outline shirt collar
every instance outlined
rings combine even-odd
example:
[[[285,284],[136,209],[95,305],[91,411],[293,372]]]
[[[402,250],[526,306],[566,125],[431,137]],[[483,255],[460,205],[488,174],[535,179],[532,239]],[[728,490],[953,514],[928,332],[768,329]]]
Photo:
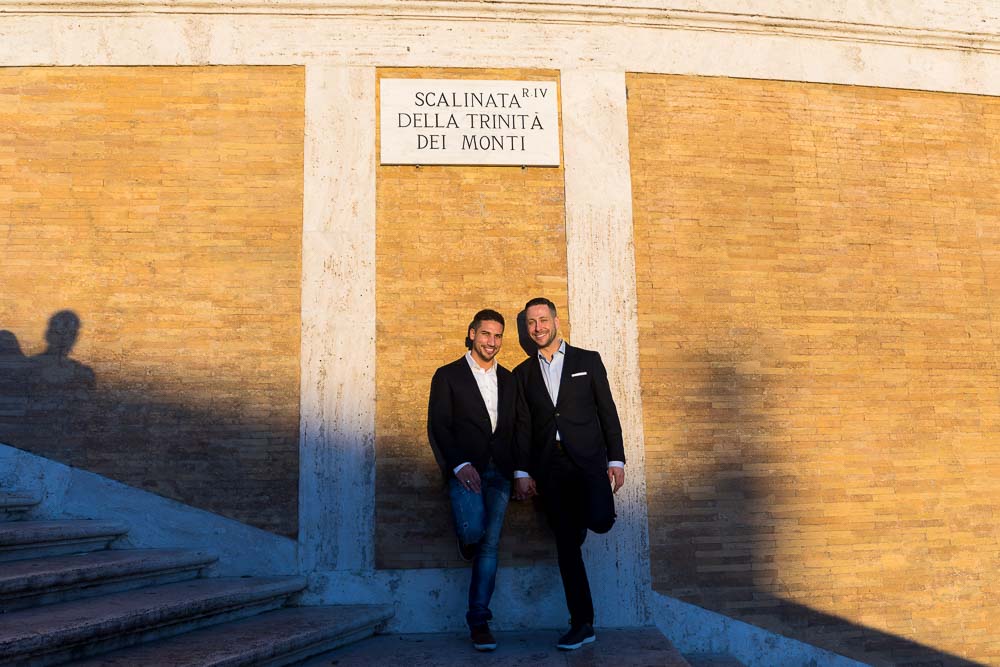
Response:
[[[470,351],[466,353],[465,357],[471,369],[475,372],[479,372],[487,374],[487,375],[496,373],[497,363],[495,357],[489,369],[482,369],[472,356]]]
[[[565,357],[566,344],[566,340],[562,339],[558,348],[556,354],[561,354]],[[539,350],[537,354],[538,359],[547,363],[552,363],[547,359],[546,359],[543,353]],[[553,362],[555,358],[555,355],[553,355]]]

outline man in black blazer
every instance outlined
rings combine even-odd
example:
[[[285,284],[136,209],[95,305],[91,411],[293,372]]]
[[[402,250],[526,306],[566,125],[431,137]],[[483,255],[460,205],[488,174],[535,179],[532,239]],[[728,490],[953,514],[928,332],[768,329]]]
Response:
[[[489,309],[477,312],[468,330],[469,352],[457,360],[438,369],[431,382],[428,418],[428,433],[436,457],[447,480],[460,551],[464,559],[473,561],[467,619],[474,648],[483,651],[495,650],[496,642],[487,624],[492,617],[489,605],[495,585],[501,529],[510,495],[514,464],[512,448],[515,388],[511,373],[496,362],[495,357],[502,345],[504,319],[500,313]]]
[[[616,519],[613,495],[623,484],[625,459],[621,425],[610,389],[606,370],[598,353],[567,345],[558,335],[559,322],[555,305],[546,298],[535,298],[525,305],[525,321],[529,336],[538,349],[537,355],[531,356],[516,367],[514,374],[517,386],[516,441],[516,498],[526,498],[537,492],[542,498],[550,526],[555,534],[559,566],[570,616],[570,629],[556,644],[561,649],[570,650],[594,641],[594,609],[581,550],[588,529],[598,533],[607,533]]]

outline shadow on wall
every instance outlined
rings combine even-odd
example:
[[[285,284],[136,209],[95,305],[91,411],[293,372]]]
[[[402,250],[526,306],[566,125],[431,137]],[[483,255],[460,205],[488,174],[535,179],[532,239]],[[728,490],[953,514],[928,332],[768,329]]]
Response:
[[[63,309],[50,318],[45,336],[46,349],[38,355],[26,356],[14,333],[0,329],[0,442],[267,530],[294,538],[297,532],[298,458],[298,414],[288,415],[222,392],[206,397],[184,396],[185,377],[138,371],[133,379],[102,382],[92,368],[72,358],[72,351],[81,333],[81,320],[75,312]]]
[[[91,368],[71,358],[70,354],[79,336],[80,318],[72,311],[64,310],[56,313],[50,318],[45,335],[46,349],[41,353],[31,357],[25,356],[15,335],[8,330],[0,330],[0,442],[12,444],[42,437],[50,439],[71,431],[80,426],[77,419],[91,401],[96,382],[95,375]]]
[[[528,332],[526,321],[526,310],[521,310],[518,314],[516,319],[517,323],[518,339],[519,344],[527,357],[535,357],[538,353],[538,347],[530,336]]]
[[[780,498],[792,485],[774,482],[784,464],[794,464],[794,453],[783,449],[778,430],[768,418],[767,376],[743,372],[731,358],[698,358],[691,367],[708,370],[696,382],[685,386],[685,405],[681,419],[688,420],[677,457],[685,460],[678,480],[649,485],[651,533],[651,560],[655,590],[687,602],[875,666],[940,667],[975,667],[978,663],[781,598],[782,576],[776,556],[781,547],[776,526],[781,518],[778,510],[792,501]],[[913,600],[914,604],[933,604],[932,600]]]

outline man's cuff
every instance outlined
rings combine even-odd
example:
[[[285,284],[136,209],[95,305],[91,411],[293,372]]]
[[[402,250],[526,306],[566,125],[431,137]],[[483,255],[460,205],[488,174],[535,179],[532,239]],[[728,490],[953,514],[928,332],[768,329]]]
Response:
[[[514,473],[514,478],[517,479],[526,478],[530,478],[530,474],[524,471],[519,470],[515,470]]]
[[[608,465],[609,469],[611,467],[625,468],[625,463],[621,461],[615,461],[609,461]]]
[[[458,472],[463,468],[472,464],[469,462],[464,462],[459,465],[453,469],[453,473],[457,475]]]

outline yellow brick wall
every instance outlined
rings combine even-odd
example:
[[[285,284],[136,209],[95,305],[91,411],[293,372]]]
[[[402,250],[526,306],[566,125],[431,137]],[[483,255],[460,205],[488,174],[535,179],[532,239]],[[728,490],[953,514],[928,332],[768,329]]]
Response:
[[[991,620],[1000,610],[996,572],[1000,563],[1000,389],[998,385],[1000,310],[1000,100],[994,98],[797,83],[630,74],[628,83],[647,475],[655,589],[875,664],[931,664],[937,651],[953,656],[932,664],[1000,663],[1000,638]]]
[[[291,67],[0,68],[0,328],[4,333],[6,381],[0,387],[0,441],[288,536],[297,531],[299,350],[304,69]],[[47,323],[60,310],[72,310],[80,320],[80,335],[68,358],[44,354]]]
[[[559,168],[416,166],[379,166],[377,171],[376,296],[377,319],[376,368],[376,456],[377,566],[384,568],[459,566],[448,499],[426,436],[426,414],[430,380],[436,368],[463,355],[467,326],[477,310],[488,307],[501,311],[507,322],[500,363],[510,370],[526,357],[517,340],[516,316],[529,298],[545,294],[561,308],[560,319],[568,328],[563,169]],[[502,564],[523,563],[554,555],[543,519],[533,504],[510,501],[500,555]],[[378,77],[558,80],[558,73],[533,70],[382,69]]]

